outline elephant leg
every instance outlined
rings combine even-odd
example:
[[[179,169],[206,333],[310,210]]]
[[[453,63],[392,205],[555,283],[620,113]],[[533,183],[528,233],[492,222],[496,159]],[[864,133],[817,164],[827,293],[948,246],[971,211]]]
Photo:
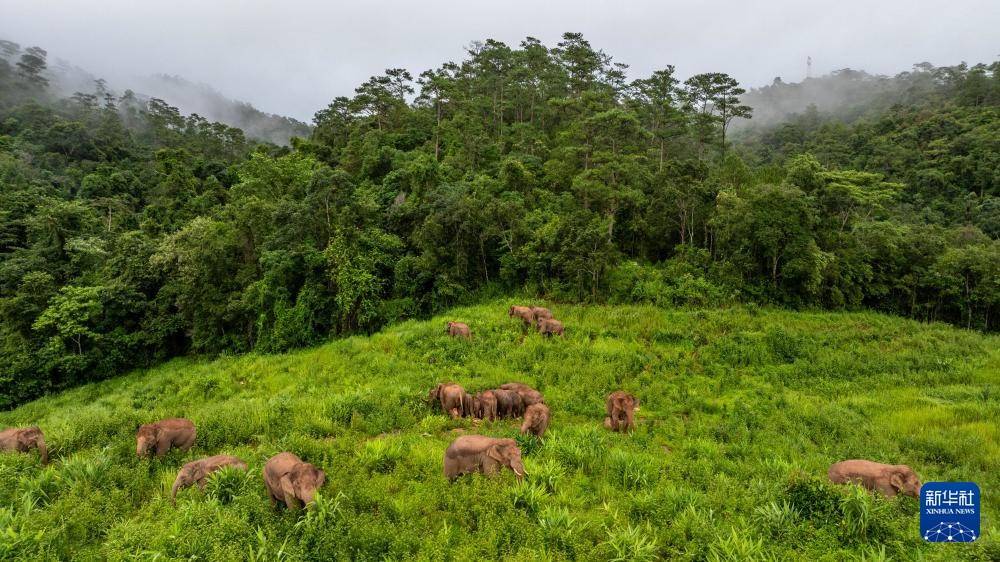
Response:
[[[202,478],[198,480],[197,479],[197,484],[200,490],[203,492],[205,491],[206,482],[206,478]]]
[[[187,452],[193,445],[196,439],[196,435],[192,434],[191,436],[183,440],[179,445],[179,447],[182,451]]]
[[[155,453],[156,457],[161,458],[169,451],[172,445],[171,441],[164,439],[157,442],[156,447],[156,451]]]

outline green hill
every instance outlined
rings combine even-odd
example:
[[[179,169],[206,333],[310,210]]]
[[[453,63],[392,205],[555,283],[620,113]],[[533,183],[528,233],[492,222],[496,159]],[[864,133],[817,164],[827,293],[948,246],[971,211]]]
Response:
[[[250,355],[206,361],[177,359],[158,367],[46,397],[0,415],[0,427],[38,423],[46,433],[54,461],[43,469],[36,455],[0,454],[0,559],[454,559],[745,559],[767,557],[819,560],[997,558],[1000,473],[1000,339],[938,324],[925,324],[869,313],[796,313],[753,308],[678,312],[652,307],[552,306],[568,327],[565,339],[544,340],[505,316],[508,300],[456,310],[428,321],[408,321],[369,337],[354,337],[286,355]],[[442,455],[449,442],[464,431],[514,437],[517,422],[451,421],[424,403],[429,387],[449,379],[473,391],[517,379],[541,389],[554,415],[545,443],[521,440],[529,477],[519,486],[508,471],[498,478],[466,477],[450,485],[442,475]],[[928,545],[918,537],[918,504],[911,497],[889,500],[825,483],[825,470],[832,461],[860,457],[912,465],[924,480],[973,480],[984,490],[984,537],[975,545]],[[305,514],[270,508],[259,473],[265,459],[287,449],[324,468],[329,477],[320,498]],[[133,436],[138,424],[169,416],[187,416],[198,425],[198,442],[187,455],[175,451],[161,461],[137,460]],[[213,480],[204,495],[196,487],[182,492],[174,508],[167,493],[178,467],[190,459],[223,452],[240,455],[251,464],[249,474],[225,473]],[[637,432],[631,435],[612,434],[601,428],[604,395],[621,387],[641,398]],[[447,338],[443,325],[448,318],[469,322],[475,335],[471,341]]]

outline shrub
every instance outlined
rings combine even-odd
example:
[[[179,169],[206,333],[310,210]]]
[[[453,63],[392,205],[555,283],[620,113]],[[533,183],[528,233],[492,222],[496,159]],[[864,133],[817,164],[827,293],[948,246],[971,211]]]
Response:
[[[374,439],[366,442],[357,452],[357,458],[360,465],[370,472],[381,473],[388,473],[393,471],[396,466],[405,455],[405,451],[400,443],[383,439]]]
[[[630,525],[606,529],[607,539],[602,545],[608,554],[608,560],[615,562],[637,562],[657,560],[657,543],[655,538],[650,537],[651,531],[648,526],[644,528]]]
[[[805,517],[816,520],[830,520],[840,516],[840,505],[841,496],[831,483],[815,477],[799,474],[792,478],[786,489],[787,500],[791,506]]]

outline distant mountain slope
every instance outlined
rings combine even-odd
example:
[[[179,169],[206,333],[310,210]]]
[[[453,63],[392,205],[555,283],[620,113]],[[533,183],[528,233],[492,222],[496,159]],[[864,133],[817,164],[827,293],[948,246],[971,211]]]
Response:
[[[937,67],[926,62],[913,65],[913,69],[891,76],[869,74],[865,71],[845,68],[817,78],[808,78],[800,82],[785,82],[778,76],[770,85],[750,89],[740,100],[753,108],[752,120],[738,119],[733,122],[734,131],[767,128],[793,120],[798,115],[808,113],[819,114],[844,122],[851,122],[865,115],[873,115],[884,112],[896,104],[911,104],[923,102],[930,96],[960,85],[970,78],[986,80],[998,63],[970,66],[964,63],[953,66]],[[985,100],[967,105],[984,105]]]
[[[289,117],[263,112],[249,103],[229,98],[208,85],[190,81],[182,77],[160,74],[132,78],[126,83],[107,83],[108,88],[119,93],[129,90],[134,91],[138,99],[144,101],[156,97],[177,108],[184,114],[195,113],[211,121],[221,122],[241,129],[249,137],[285,146],[292,136],[305,137],[311,135],[311,127],[307,124]],[[94,92],[95,82],[99,77],[67,60],[57,58],[45,73],[54,91],[67,98],[77,92]],[[15,61],[20,52],[12,52],[8,59]]]
[[[248,103],[228,98],[208,85],[195,83],[178,76],[157,74],[137,79],[133,88],[138,93],[160,98],[177,107],[184,113],[196,113],[212,121],[219,121],[242,129],[247,136],[280,144],[287,144],[290,136],[308,137],[312,129],[307,124],[289,117],[262,112]]]

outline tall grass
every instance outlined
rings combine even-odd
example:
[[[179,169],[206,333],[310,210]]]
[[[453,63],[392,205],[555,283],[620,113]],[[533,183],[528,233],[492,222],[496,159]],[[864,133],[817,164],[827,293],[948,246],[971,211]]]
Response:
[[[643,560],[681,558],[698,560],[773,559],[993,559],[1000,548],[994,530],[1000,500],[996,494],[984,494],[984,535],[978,544],[945,549],[923,543],[918,535],[916,501],[903,497],[889,500],[826,482],[825,471],[833,461],[857,457],[912,465],[924,480],[973,480],[986,491],[1000,486],[1000,338],[872,314],[796,313],[759,309],[672,311],[652,307],[550,306],[569,328],[565,337],[544,340],[506,317],[507,300],[458,310],[426,322],[408,321],[369,337],[354,337],[286,355],[252,355],[205,361],[185,359],[45,398],[0,415],[0,426],[39,424],[46,433],[53,463],[43,468],[35,455],[0,453],[0,559],[197,559],[216,560],[391,559]],[[552,410],[552,425],[544,441],[519,436],[516,421],[477,422],[447,418],[424,401],[428,388],[449,379],[473,391],[515,380],[539,387]],[[455,437],[469,432],[519,439],[529,477],[519,485],[509,470],[494,478],[472,475],[449,485],[442,473],[442,452]],[[271,507],[260,478],[267,457],[289,449],[327,472],[327,482],[314,505],[304,512]],[[172,452],[160,460],[139,460],[133,452],[136,425],[168,416],[187,416],[199,426],[198,442],[189,453]],[[176,508],[168,501],[171,482],[184,462],[218,452],[238,455],[249,463],[249,471],[224,470],[211,477],[203,494],[196,486],[180,492]],[[606,393],[624,388],[642,399],[634,433],[614,434],[601,428]],[[444,336],[445,320],[467,321],[475,332],[471,342]]]

